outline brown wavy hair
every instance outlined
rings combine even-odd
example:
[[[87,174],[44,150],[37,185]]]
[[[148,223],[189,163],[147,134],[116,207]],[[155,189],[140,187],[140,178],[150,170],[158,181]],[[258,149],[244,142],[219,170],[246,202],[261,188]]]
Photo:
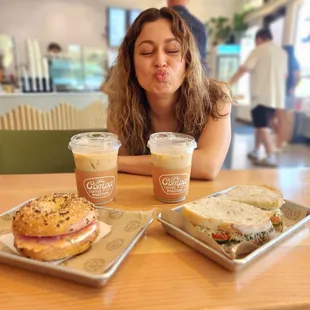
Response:
[[[184,80],[178,91],[176,103],[176,115],[178,127],[178,132],[186,133],[193,136],[198,139],[206,123],[209,116],[217,119],[224,116],[220,114],[221,107],[218,103],[233,102],[227,87],[222,83],[213,80],[207,79],[200,58],[199,52],[196,45],[195,40],[186,24],[178,14],[173,10],[165,7],[160,9],[151,8],[144,11],[137,17],[127,33],[119,49],[118,56],[115,63],[110,69],[106,80],[103,86],[103,91],[107,94],[109,102],[108,115],[108,122],[116,131],[121,141],[123,146],[127,151],[129,155],[141,155],[150,153],[146,145],[150,132],[150,120],[148,115],[149,107],[144,90],[139,84],[135,75],[134,58],[134,48],[135,42],[141,31],[145,23],[156,21],[163,18],[169,20],[172,26],[172,32],[179,41],[181,45],[182,56],[186,61],[186,70]]]

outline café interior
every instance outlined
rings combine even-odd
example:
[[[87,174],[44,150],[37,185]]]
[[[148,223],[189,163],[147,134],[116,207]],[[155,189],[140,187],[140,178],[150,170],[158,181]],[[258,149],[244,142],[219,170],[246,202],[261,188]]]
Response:
[[[56,192],[76,192],[74,157],[68,147],[71,137],[80,132],[107,132],[108,96],[101,90],[109,69],[116,61],[119,47],[126,33],[141,12],[151,7],[158,8],[168,6],[166,0],[28,0],[0,1],[0,199],[0,235],[10,232],[9,223],[12,218],[6,212],[32,198]],[[217,257],[212,249],[205,258],[199,244],[192,250],[194,241],[182,242],[182,237],[173,238],[161,226],[158,214],[167,206],[153,197],[152,177],[119,173],[115,199],[108,207],[112,227],[123,215],[132,225],[127,226],[127,237],[120,234],[102,250],[85,262],[62,262],[60,267],[46,268],[44,263],[32,264],[8,257],[12,254],[0,237],[0,309],[35,309],[40,306],[49,309],[233,309],[310,309],[309,286],[310,264],[309,231],[306,225],[290,239],[269,252],[242,273],[226,271],[222,266],[227,259]],[[286,134],[283,148],[276,152],[276,166],[258,166],[247,156],[254,146],[255,129],[251,117],[251,75],[246,73],[231,89],[236,99],[231,111],[231,142],[220,173],[213,181],[191,181],[187,201],[192,201],[237,184],[263,184],[276,188],[283,193],[284,197],[297,204],[288,211],[298,217],[306,211],[298,205],[310,206],[310,59],[310,0],[189,0],[186,8],[205,25],[207,36],[207,77],[227,83],[255,48],[255,34],[262,27],[270,29],[274,43],[291,53],[298,63],[298,79],[293,93],[286,97],[285,120]],[[138,235],[131,234],[141,217],[145,221]],[[245,259],[240,265],[227,263],[226,267],[236,269],[248,263]],[[264,158],[266,152],[261,148],[259,155]],[[95,290],[89,286],[106,286]],[[130,238],[134,241],[123,247]],[[103,209],[102,218],[108,216]],[[108,256],[116,251],[118,256]],[[276,134],[270,130],[274,140]],[[149,210],[155,210],[152,217]],[[88,271],[93,277],[86,277]]]

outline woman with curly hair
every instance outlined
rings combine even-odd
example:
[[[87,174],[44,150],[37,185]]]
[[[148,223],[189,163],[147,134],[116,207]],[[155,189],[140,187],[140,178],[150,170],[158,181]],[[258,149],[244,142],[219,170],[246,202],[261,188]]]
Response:
[[[108,130],[118,135],[122,143],[118,161],[119,171],[135,174],[151,175],[151,158],[147,144],[150,134],[157,132],[178,132],[191,135],[196,138],[198,146],[193,155],[191,178],[212,179],[216,177],[221,168],[229,147],[231,136],[230,114],[232,100],[228,89],[226,85],[206,78],[195,41],[190,31],[180,16],[174,10],[167,8],[158,9],[152,8],[144,11],[137,17],[127,33],[119,49],[119,53],[114,66],[110,70],[108,76],[103,86],[103,90],[107,95],[109,100],[108,117]]]

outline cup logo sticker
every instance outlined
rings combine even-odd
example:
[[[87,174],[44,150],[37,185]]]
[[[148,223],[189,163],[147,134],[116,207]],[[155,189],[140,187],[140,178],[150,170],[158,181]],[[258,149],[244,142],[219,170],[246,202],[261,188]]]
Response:
[[[115,184],[115,177],[113,176],[107,176],[103,177],[89,178],[84,180],[83,185],[86,192],[91,198],[104,198],[109,196],[112,194]]]
[[[106,249],[110,251],[116,250],[120,248],[124,243],[124,240],[122,239],[117,239],[115,240],[114,240],[110,242],[106,245]]]
[[[13,218],[14,214],[10,213],[12,214],[6,214],[1,217],[4,221],[11,221]]]
[[[109,211],[109,214],[110,218],[114,219],[118,219],[122,217],[123,215],[123,211],[121,210],[117,210],[113,209]]]
[[[19,255],[17,254],[11,250],[8,246],[4,245],[1,249],[2,252],[10,254],[14,254]]]
[[[133,220],[135,221],[130,221],[126,226],[124,230],[127,232],[130,232],[135,230],[140,227],[141,223],[138,221]]]
[[[182,194],[186,192],[188,186],[189,176],[188,174],[177,174],[179,175],[173,174],[164,174],[159,177],[159,182],[161,186],[163,192],[168,195],[177,195]]]
[[[83,267],[85,271],[92,272],[96,272],[101,271],[105,264],[105,260],[101,259],[92,259],[85,262]]]
[[[0,230],[0,236],[5,235],[11,233],[11,230]]]
[[[287,218],[291,220],[297,220],[299,218],[300,214],[301,213],[297,210],[293,210],[286,208],[284,208],[282,209],[285,216]]]

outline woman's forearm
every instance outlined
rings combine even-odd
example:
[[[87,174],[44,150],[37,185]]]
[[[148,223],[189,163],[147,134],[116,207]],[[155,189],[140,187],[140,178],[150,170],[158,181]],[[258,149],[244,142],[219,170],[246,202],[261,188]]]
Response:
[[[147,175],[147,176],[152,174],[151,155],[144,155],[140,156],[119,156],[118,159],[118,171],[120,172],[124,172],[134,174],[143,175]]]
[[[206,153],[201,150],[195,150],[193,154],[192,166],[191,173],[191,178],[196,179],[213,180],[218,174],[221,168],[221,162],[220,162],[218,157],[212,156],[207,156]]]
[[[220,163],[217,163],[216,158],[206,158],[206,154],[199,150],[195,150],[193,156],[192,166],[191,173],[191,178],[196,179],[204,179],[209,180],[214,179],[217,175],[221,167]],[[118,171],[123,172],[141,175],[151,175],[152,173],[151,155],[145,155],[141,156],[118,156]]]

